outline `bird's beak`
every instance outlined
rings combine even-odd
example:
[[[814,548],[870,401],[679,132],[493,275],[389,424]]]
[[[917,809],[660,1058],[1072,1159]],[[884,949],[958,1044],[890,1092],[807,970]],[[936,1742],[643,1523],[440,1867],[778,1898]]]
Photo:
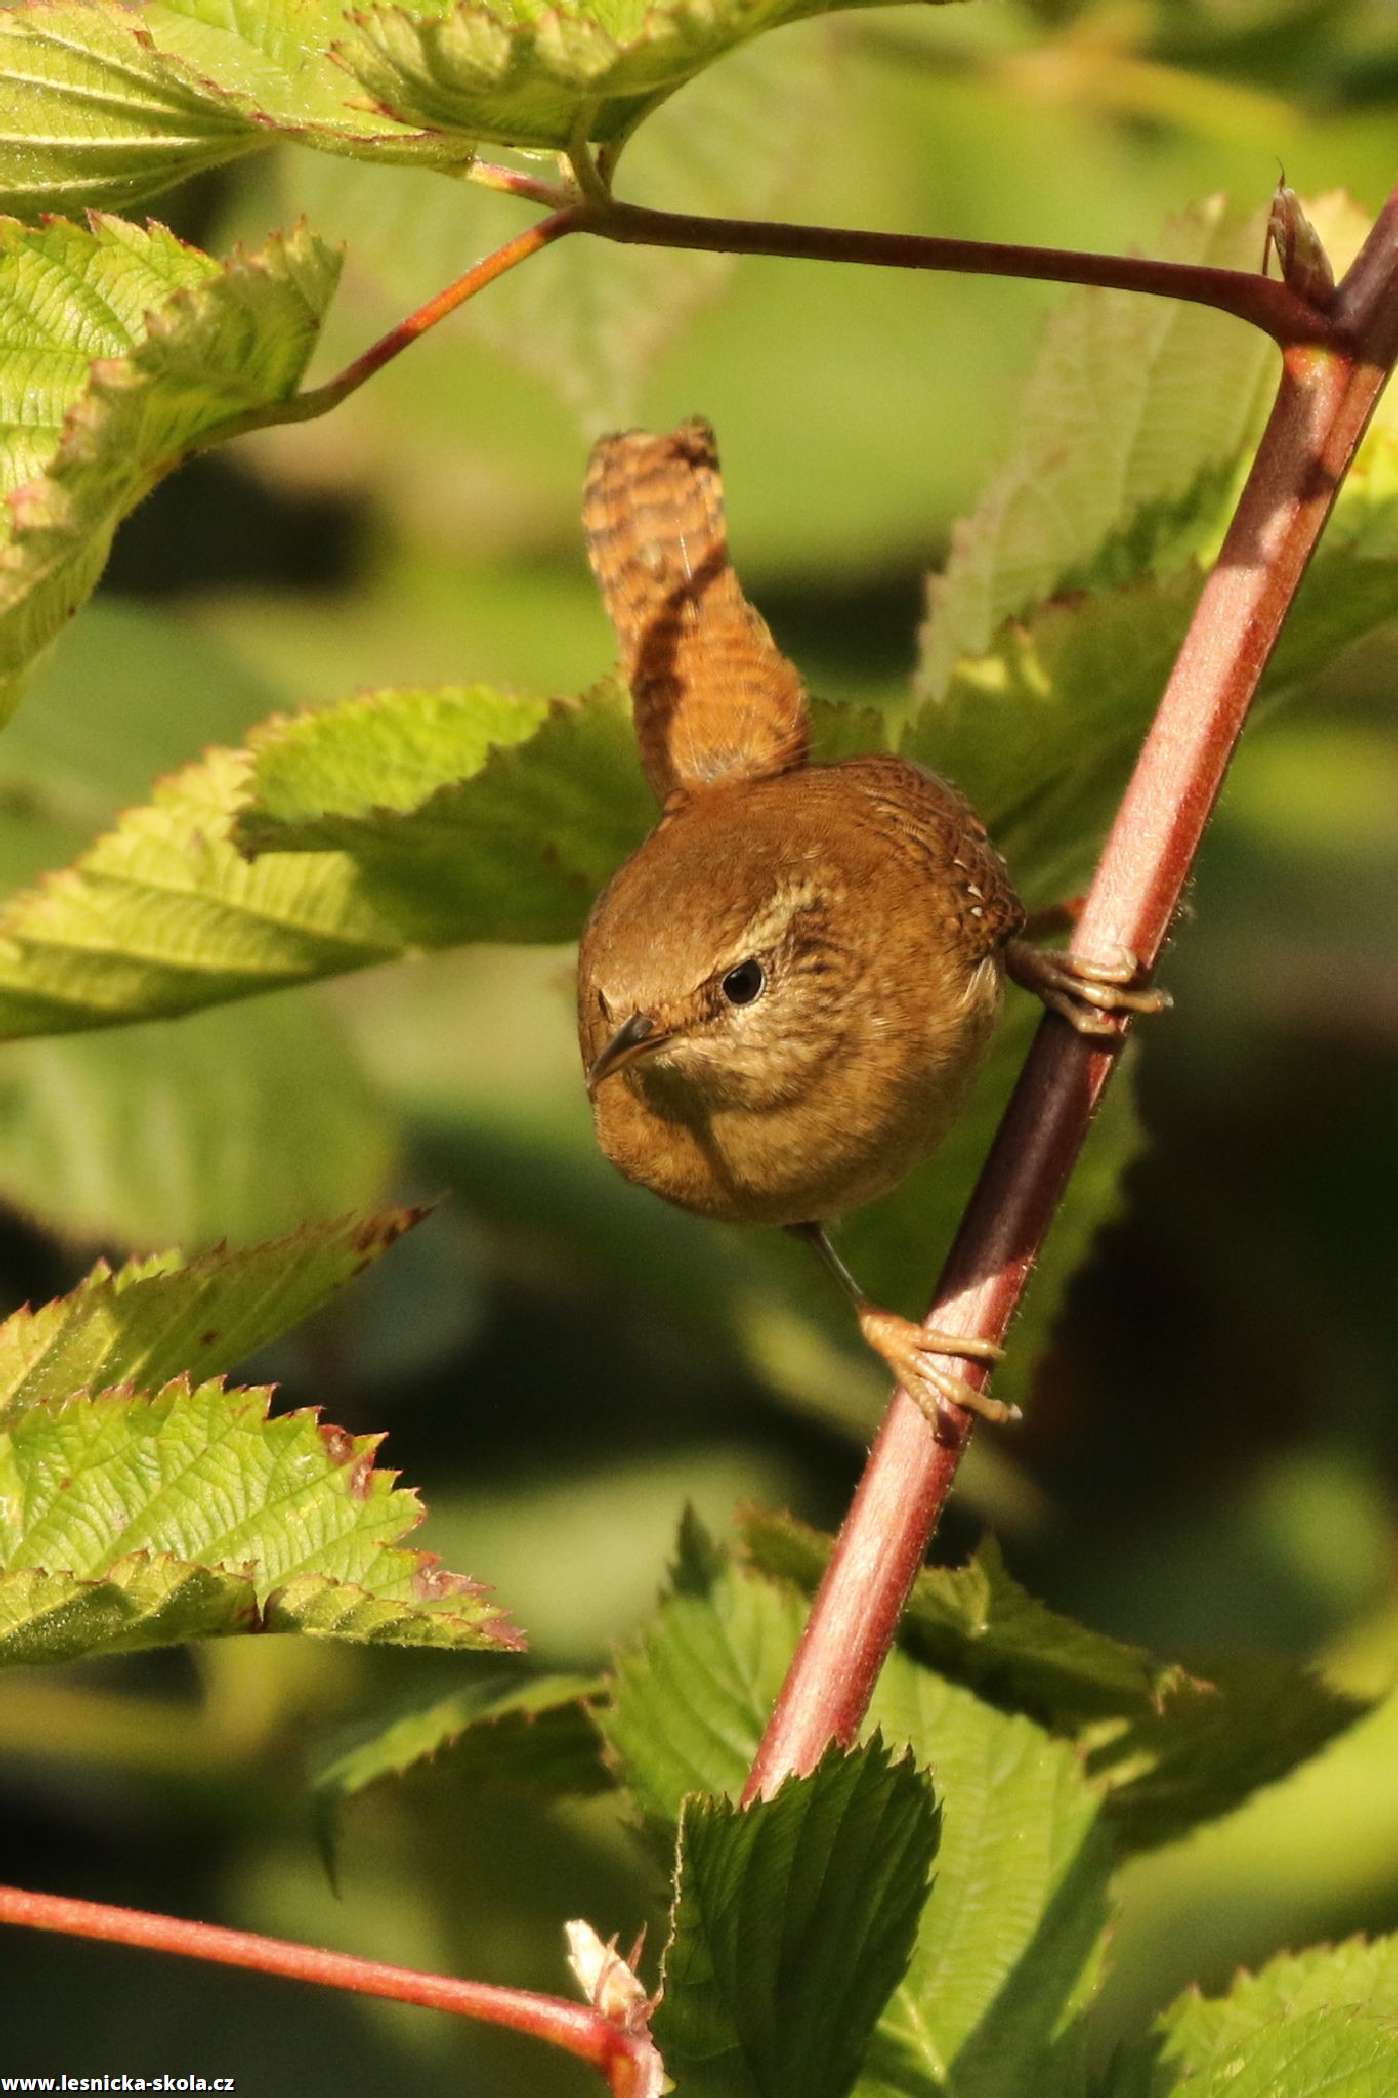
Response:
[[[605,1078],[639,1058],[652,1053],[670,1038],[669,1031],[662,1029],[649,1014],[638,1013],[631,1016],[617,1031],[588,1068],[586,1076],[587,1088],[590,1096]]]

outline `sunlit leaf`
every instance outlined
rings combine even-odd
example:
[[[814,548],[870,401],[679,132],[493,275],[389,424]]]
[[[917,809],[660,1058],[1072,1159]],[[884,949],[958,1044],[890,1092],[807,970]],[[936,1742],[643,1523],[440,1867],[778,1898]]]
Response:
[[[128,206],[202,170],[231,160],[271,142],[238,99],[162,61],[136,15],[130,10],[34,1],[0,10],[0,74],[6,85],[0,120],[0,209],[28,216],[89,206]]]
[[[605,141],[622,137],[652,105],[731,49],[762,30],[827,10],[820,0],[663,0],[643,6],[635,0],[596,0],[588,7],[570,3],[537,15],[458,0],[420,0],[412,9],[377,6],[356,13],[337,42],[337,53],[376,104],[404,122],[463,137],[528,147],[566,148],[581,121],[590,139]]]
[[[579,930],[593,896],[617,861],[644,833],[654,809],[640,778],[628,714],[613,692],[553,708],[473,689],[368,696],[327,712],[272,726],[251,754],[219,752],[162,785],[151,808],[132,812],[69,872],[14,900],[0,918],[0,1030],[17,1036],[181,1011],[366,965],[409,949],[475,939],[562,939]],[[265,849],[252,863],[236,849],[236,837]],[[263,806],[245,814],[258,782],[265,782]]]
[[[644,1812],[662,1824],[676,1822],[683,1799],[692,1792],[738,1798],[806,1613],[805,1601],[789,1587],[743,1575],[718,1551],[691,1512],[683,1524],[669,1591],[638,1639],[619,1654],[614,1695],[598,1719],[617,1766]]]
[[[379,1437],[349,1435],[307,1411],[268,1417],[269,1391],[228,1389],[218,1378],[193,1387],[182,1377],[148,1398],[125,1390],[36,1402],[15,1414],[0,1439],[0,1606],[11,1610],[12,1660],[58,1659],[101,1649],[110,1630],[119,1645],[164,1643],[214,1629],[302,1630],[321,1637],[455,1648],[515,1646],[520,1636],[476,1584],[397,1542],[423,1515],[418,1498],[373,1465]],[[113,1608],[112,1581],[120,1588],[135,1587],[139,1603],[129,1613]],[[204,1616],[191,1628],[191,1596]]]
[[[0,221],[0,310],[6,325],[0,356],[0,485],[10,498],[0,517],[0,708],[12,707],[25,668],[93,589],[120,519],[199,441],[232,416],[286,398],[297,388],[338,273],[338,257],[304,230],[271,239],[262,251],[220,265],[155,225],[145,230],[104,216],[85,229],[58,220],[35,229]]]
[[[1398,2077],[1398,2022],[1381,2020],[1356,2007],[1318,2008],[1262,2026],[1250,2035],[1246,2046],[1209,2072],[1185,2078],[1166,2087],[1177,2098],[1388,2098]]]
[[[297,1323],[381,1255],[425,1214],[422,1210],[396,1209],[305,1226],[286,1238],[240,1249],[217,1248],[187,1261],[173,1251],[129,1262],[115,1271],[102,1259],[71,1293],[34,1309],[25,1307],[0,1324],[0,1421],[9,1421],[31,1404],[124,1383],[153,1388],[196,1366],[203,1377],[227,1370]]]
[[[1398,1938],[1388,1936],[1369,1942],[1355,1938],[1337,1946],[1323,1946],[1274,1959],[1255,1973],[1238,1975],[1225,1996],[1204,1996],[1194,1989],[1178,1999],[1158,2018],[1149,2042],[1128,2050],[1112,2088],[1112,2098],[1168,2098],[1177,2091],[1211,2091],[1216,2081],[1236,2076],[1273,2029],[1347,2009],[1360,2010],[1398,2029]],[[1277,2086],[1290,2095],[1290,2082]]]
[[[422,160],[458,169],[470,163],[470,146],[401,124],[367,104],[331,54],[347,10],[335,0],[301,0],[293,11],[273,0],[231,8],[208,0],[145,0],[140,10],[95,0],[28,0],[0,10],[0,70],[7,92],[0,120],[0,208],[27,217],[90,206],[129,208],[199,171],[270,146],[280,134],[334,152],[361,153],[388,160]]]

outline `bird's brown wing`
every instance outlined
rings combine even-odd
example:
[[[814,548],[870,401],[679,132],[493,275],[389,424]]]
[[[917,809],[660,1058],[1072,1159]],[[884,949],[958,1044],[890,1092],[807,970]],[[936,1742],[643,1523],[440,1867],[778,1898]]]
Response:
[[[776,647],[765,623],[744,595],[728,554],[722,483],[712,428],[696,417],[666,435],[632,431],[601,439],[590,456],[583,513],[589,556],[620,643],[645,773],[661,800],[739,779],[779,774],[805,762],[808,750],[808,700],[800,675]]]

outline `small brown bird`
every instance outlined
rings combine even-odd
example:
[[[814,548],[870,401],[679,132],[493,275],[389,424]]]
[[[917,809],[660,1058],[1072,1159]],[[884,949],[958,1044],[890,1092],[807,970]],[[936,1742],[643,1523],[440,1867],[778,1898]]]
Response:
[[[591,455],[583,510],[589,555],[620,643],[645,773],[663,804],[659,825],[598,897],[583,936],[579,961],[579,1039],[601,1147],[622,1173],[680,1206],[718,1220],[779,1224],[809,1238],[853,1298],[863,1335],[937,1427],[949,1402],[1001,1421],[1016,1412],[937,1363],[936,1356],[999,1357],[994,1346],[933,1331],[870,1303],[833,1251],[824,1223],[891,1190],[945,1135],[987,1050],[1008,972],[1084,1032],[1113,1032],[1106,1012],[1159,1010],[1163,994],[1126,988],[1137,969],[1127,954],[1102,967],[1039,952],[1020,938],[1026,917],[984,827],[954,787],[889,754],[811,765],[806,688],[741,590],[729,554],[714,432],[698,418],[663,436],[635,431],[602,439]]]

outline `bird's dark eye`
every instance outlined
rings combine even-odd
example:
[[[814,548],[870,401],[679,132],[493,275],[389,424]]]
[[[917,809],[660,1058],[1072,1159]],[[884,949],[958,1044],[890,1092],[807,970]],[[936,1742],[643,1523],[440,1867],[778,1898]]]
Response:
[[[749,958],[728,972],[722,980],[722,989],[727,1001],[736,1006],[744,1006],[753,1002],[765,988],[766,978],[761,964],[754,958]]]

